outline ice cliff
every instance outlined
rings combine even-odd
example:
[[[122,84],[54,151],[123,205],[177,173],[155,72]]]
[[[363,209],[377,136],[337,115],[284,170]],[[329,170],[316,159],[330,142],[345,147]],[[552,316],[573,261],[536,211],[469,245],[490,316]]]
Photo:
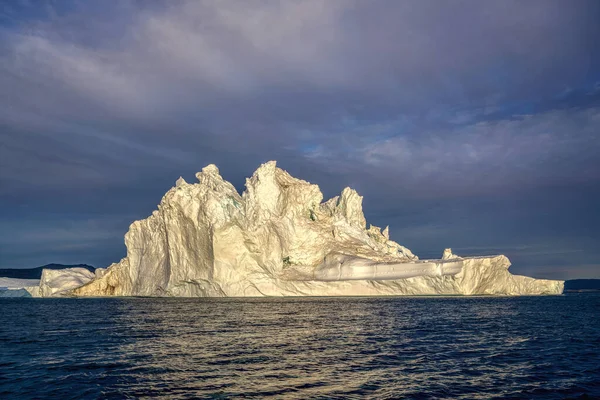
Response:
[[[42,296],[65,294],[80,296],[265,296],[390,295],[443,294],[562,294],[563,281],[540,280],[509,274],[510,261],[504,256],[460,258],[447,249],[440,260],[420,260],[408,249],[389,239],[388,228],[368,227],[362,209],[362,197],[353,189],[345,188],[340,195],[325,202],[318,186],[293,177],[270,161],[262,165],[246,182],[246,190],[241,196],[232,185],[223,179],[215,165],[209,165],[195,175],[199,183],[188,183],[182,178],[165,194],[156,211],[146,219],[134,222],[125,236],[127,256],[118,263],[74,279],[72,275],[62,287],[57,276],[42,278],[40,292]]]
[[[96,275],[92,272],[85,268],[67,268],[62,270],[44,269],[40,280],[39,291],[39,295],[43,297],[50,297],[60,295],[67,293],[72,289],[78,288],[94,279]]]

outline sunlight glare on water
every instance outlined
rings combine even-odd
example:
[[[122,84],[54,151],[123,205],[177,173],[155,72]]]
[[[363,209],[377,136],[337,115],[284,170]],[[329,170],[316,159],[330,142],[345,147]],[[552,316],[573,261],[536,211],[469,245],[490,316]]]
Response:
[[[467,398],[576,398],[581,395],[600,396],[600,295],[589,294],[541,297],[316,298],[206,299],[120,298],[92,299],[0,299],[0,398],[115,398],[290,398]]]

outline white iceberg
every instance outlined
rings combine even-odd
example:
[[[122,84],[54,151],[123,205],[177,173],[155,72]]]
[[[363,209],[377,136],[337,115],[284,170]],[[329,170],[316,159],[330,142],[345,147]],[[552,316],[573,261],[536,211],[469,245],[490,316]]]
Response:
[[[39,289],[39,295],[42,297],[49,297],[62,295],[73,289],[80,287],[95,278],[95,273],[85,268],[77,267],[75,268],[68,268],[56,270],[52,269],[44,269],[40,280]]]
[[[14,278],[0,277],[0,297],[27,297],[27,295],[35,297],[39,297],[39,286],[40,280],[36,279],[24,279]]]
[[[38,279],[24,279],[14,278],[0,277],[0,288],[5,289],[21,289],[27,287],[39,286],[40,280]]]
[[[501,294],[560,294],[563,289],[563,281],[540,280],[513,275],[508,272],[509,260],[504,256],[460,258],[447,249],[441,260],[420,260],[408,249],[389,239],[389,230],[367,225],[362,209],[362,197],[348,187],[339,196],[323,202],[323,196],[318,186],[291,176],[272,161],[261,166],[246,182],[246,190],[241,196],[232,185],[221,177],[216,166],[209,165],[196,175],[198,183],[191,184],[179,177],[175,186],[166,193],[158,207],[147,219],[134,222],[125,236],[127,257],[109,267],[74,278],[71,273],[63,279],[59,272],[44,276],[39,288],[42,296],[66,295],[85,296],[318,296],[338,295]]]

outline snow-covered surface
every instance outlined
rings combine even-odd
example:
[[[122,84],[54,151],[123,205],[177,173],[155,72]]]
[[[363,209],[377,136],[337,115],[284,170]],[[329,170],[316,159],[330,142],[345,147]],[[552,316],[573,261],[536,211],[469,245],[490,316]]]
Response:
[[[421,261],[408,249],[389,239],[389,230],[367,225],[362,209],[362,197],[348,187],[338,196],[324,202],[319,187],[291,176],[272,161],[262,165],[246,182],[246,190],[241,196],[232,185],[221,177],[216,166],[209,165],[196,175],[198,183],[190,184],[181,178],[164,196],[156,211],[146,219],[134,222],[125,236],[127,257],[109,267],[74,279],[74,275],[45,275],[40,286],[41,295],[48,296],[63,294],[82,296],[231,296],[344,295],[463,294],[557,294],[562,292],[563,282],[535,279],[511,275],[508,271],[510,263],[505,256],[460,258],[447,249],[440,260]]]

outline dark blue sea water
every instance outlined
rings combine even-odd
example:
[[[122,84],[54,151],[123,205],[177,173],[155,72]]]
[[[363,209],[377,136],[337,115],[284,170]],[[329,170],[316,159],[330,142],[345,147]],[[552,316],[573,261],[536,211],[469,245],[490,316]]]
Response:
[[[600,294],[581,294],[546,297],[470,297],[199,299],[112,298],[108,299],[0,299],[0,399],[18,399],[227,398],[354,398],[477,399],[500,398],[600,398]]]

